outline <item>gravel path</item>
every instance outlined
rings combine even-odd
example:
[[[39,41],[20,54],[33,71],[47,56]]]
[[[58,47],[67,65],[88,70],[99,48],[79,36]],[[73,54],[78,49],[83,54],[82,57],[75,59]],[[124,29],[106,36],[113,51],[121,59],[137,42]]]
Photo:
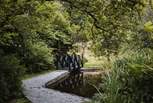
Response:
[[[59,71],[55,71],[50,73],[35,77],[31,79],[23,80],[23,92],[26,97],[33,103],[81,103],[85,101],[86,101],[90,100],[76,95],[66,93],[57,91],[56,90],[44,88],[45,83],[46,83],[51,80],[53,80],[58,77],[65,73],[68,73],[68,71],[62,70],[57,70]]]

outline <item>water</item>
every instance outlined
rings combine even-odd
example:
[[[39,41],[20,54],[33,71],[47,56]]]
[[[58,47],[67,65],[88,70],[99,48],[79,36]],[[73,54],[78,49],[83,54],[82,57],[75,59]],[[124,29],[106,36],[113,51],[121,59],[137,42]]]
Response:
[[[89,98],[92,98],[93,97],[96,92],[97,94],[97,89],[94,87],[98,87],[101,82],[101,75],[85,75],[84,77],[84,81],[83,85],[80,85],[74,88],[71,88],[70,86],[66,86],[58,87],[60,86],[51,87],[62,92],[65,92],[81,96]]]

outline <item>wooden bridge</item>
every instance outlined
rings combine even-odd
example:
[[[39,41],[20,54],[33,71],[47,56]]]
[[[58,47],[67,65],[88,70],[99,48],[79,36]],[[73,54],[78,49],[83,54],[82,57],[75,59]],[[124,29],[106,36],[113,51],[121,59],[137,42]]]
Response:
[[[81,57],[79,56],[81,55],[76,55],[74,52],[72,55],[66,54],[58,56],[60,55],[56,55],[55,64],[55,65],[57,69],[68,70],[69,72],[62,75],[58,78],[57,79],[57,80],[47,82],[45,86],[51,88],[58,87],[56,86],[61,87],[65,87],[74,88],[78,86],[83,84],[83,71],[81,69],[83,66],[83,61]]]

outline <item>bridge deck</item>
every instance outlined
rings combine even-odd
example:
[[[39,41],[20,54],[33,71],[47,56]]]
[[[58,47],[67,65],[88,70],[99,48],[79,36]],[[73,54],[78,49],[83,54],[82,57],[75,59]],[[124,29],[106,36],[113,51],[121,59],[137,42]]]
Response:
[[[65,70],[57,70],[59,71],[55,71],[47,74],[32,78],[27,80],[23,80],[23,88],[24,88],[23,92],[26,97],[33,103],[81,103],[85,101],[87,101],[90,99],[85,98],[75,95],[70,94],[57,91],[52,89],[48,89],[43,86],[48,82],[52,80],[55,82],[53,82],[54,84],[57,79],[58,81],[58,78],[62,78],[62,76],[66,76],[64,75],[69,73],[69,72]]]

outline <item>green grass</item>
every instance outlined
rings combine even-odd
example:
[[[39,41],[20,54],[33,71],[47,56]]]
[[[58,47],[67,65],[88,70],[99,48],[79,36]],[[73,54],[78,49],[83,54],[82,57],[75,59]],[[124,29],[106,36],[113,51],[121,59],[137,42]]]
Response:
[[[85,68],[89,68],[96,67],[101,68],[104,61],[104,59],[99,58],[95,56],[93,52],[90,52],[92,51],[86,48],[85,51],[84,57],[87,62],[85,62],[84,66]]]
[[[103,63],[103,61],[101,60],[99,60],[95,58],[89,59],[88,57],[87,61],[88,60],[84,65],[84,67],[88,68],[95,67],[101,68]]]
[[[99,58],[94,56],[95,55],[88,54],[88,56],[87,54],[85,58],[87,61],[84,65],[84,67],[88,69],[89,67],[89,69],[92,68],[105,69],[103,70],[108,69],[110,68],[110,62],[108,62],[108,60],[104,57]]]

